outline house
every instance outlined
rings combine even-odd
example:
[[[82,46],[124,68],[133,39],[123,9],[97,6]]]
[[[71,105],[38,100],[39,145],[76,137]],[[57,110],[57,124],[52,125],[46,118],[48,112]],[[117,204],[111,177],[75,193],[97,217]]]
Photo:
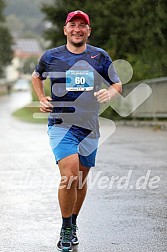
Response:
[[[12,64],[7,67],[6,68],[6,80],[9,82],[13,82],[17,79],[22,75],[23,75],[23,69],[25,62],[29,59],[33,57],[37,59],[41,56],[42,52],[42,49],[39,43],[36,39],[16,39],[13,47],[14,57],[12,61]],[[31,65],[31,62],[29,68],[31,72],[31,69],[33,67],[34,67],[33,61]]]
[[[36,39],[17,39],[13,48],[14,52],[14,57],[15,57],[21,60],[22,59],[26,59],[31,57],[34,56],[38,57],[41,56],[42,52],[42,49],[39,43]]]

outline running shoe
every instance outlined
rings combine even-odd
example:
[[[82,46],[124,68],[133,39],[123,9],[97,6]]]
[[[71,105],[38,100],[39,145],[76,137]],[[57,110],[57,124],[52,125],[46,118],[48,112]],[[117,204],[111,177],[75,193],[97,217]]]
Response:
[[[57,244],[57,248],[59,251],[66,252],[71,252],[73,251],[72,246],[72,228],[63,228],[61,229],[60,238]]]
[[[77,231],[78,229],[77,225],[72,224],[72,245],[76,245],[80,243],[79,242],[77,235]]]

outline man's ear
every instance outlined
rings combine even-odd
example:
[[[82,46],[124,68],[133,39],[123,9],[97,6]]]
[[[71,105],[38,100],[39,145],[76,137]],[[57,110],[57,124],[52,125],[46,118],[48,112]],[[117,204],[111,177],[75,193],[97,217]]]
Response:
[[[91,34],[92,28],[90,26],[89,28],[89,33],[88,38]]]
[[[65,24],[63,28],[64,32],[65,37],[67,35],[66,32],[66,28]]]

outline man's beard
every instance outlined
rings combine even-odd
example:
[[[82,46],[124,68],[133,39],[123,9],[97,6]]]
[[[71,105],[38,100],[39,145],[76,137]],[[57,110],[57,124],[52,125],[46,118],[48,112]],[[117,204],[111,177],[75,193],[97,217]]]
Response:
[[[71,41],[70,43],[74,46],[76,47],[80,47],[84,45],[85,43],[85,41],[82,41],[78,43],[75,43]]]

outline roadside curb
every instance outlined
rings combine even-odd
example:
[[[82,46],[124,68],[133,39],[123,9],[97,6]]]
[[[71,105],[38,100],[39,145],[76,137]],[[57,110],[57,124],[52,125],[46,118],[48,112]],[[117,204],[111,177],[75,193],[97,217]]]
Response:
[[[125,126],[140,127],[151,127],[155,130],[163,130],[167,131],[167,121],[148,121],[132,120],[130,121],[124,120],[120,121],[117,121],[115,122],[117,126]]]

